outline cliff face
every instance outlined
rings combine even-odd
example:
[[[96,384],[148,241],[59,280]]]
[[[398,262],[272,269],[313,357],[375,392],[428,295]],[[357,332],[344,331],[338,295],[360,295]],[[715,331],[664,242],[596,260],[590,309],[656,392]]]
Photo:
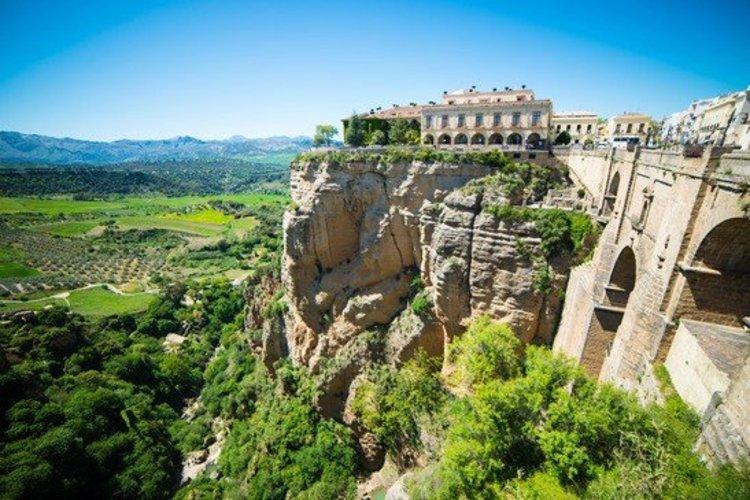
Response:
[[[471,179],[490,174],[490,167],[470,165],[465,166],[406,164],[386,166],[358,163],[339,165],[323,164],[296,165],[292,172],[292,197],[297,210],[285,213],[284,226],[285,241],[282,274],[290,305],[286,337],[291,355],[300,363],[315,367],[321,358],[332,357],[364,330],[374,326],[387,324],[405,307],[411,281],[419,272],[423,249],[419,211],[424,205],[441,200]]]
[[[531,224],[507,224],[483,210],[487,205],[508,203],[500,189],[464,187],[469,181],[494,173],[490,166],[474,165],[424,164],[417,162],[391,165],[364,163],[306,163],[293,166],[291,183],[294,209],[285,213],[284,226],[285,239],[282,276],[290,308],[286,316],[285,343],[292,358],[318,372],[321,362],[353,350],[347,348],[362,332],[387,325],[402,313],[385,334],[385,360],[398,363],[418,346],[438,354],[442,352],[444,340],[461,331],[470,318],[488,312],[494,319],[508,321],[524,341],[549,340],[559,307],[559,299],[537,293],[532,287],[538,266],[528,255],[519,255],[520,247],[537,247],[539,240]],[[409,284],[419,275],[427,286],[426,292],[435,308],[421,316],[403,313],[413,292]],[[567,263],[565,257],[552,262],[551,282],[563,284]],[[340,379],[332,383],[337,392],[345,392]],[[347,362],[347,379],[358,371]]]
[[[423,255],[422,272],[434,291],[435,312],[448,338],[464,329],[469,319],[488,313],[493,319],[507,322],[525,343],[552,341],[553,328],[561,306],[558,293],[542,294],[534,289],[534,279],[543,264],[531,258],[535,249],[539,247],[540,240],[532,223],[510,223],[495,216],[486,208],[505,204],[509,201],[496,189],[473,190],[469,188],[457,190],[447,196],[444,202],[423,211],[421,225]],[[564,254],[550,262],[550,276],[552,289],[563,289],[570,260]]]

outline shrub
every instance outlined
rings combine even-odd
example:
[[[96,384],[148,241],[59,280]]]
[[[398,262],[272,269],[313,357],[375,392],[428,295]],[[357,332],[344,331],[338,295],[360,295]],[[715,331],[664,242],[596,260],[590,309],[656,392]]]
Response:
[[[421,291],[416,295],[412,301],[411,306],[413,312],[418,315],[421,316],[429,312],[432,307],[432,303],[428,295],[425,291]]]
[[[455,378],[457,383],[469,386],[476,386],[497,379],[503,380],[517,376],[520,370],[520,342],[507,325],[492,322],[488,316],[481,316],[472,322],[470,326],[464,334],[450,345],[449,358],[455,365]]]
[[[387,138],[385,134],[382,130],[374,130],[370,135],[367,142],[370,145],[383,145],[387,144]]]

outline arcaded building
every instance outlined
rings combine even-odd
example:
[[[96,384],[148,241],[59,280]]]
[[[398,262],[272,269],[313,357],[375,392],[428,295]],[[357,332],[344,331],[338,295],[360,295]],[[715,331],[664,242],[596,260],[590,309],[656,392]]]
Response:
[[[423,144],[449,148],[454,147],[491,147],[509,149],[534,149],[545,148],[549,141],[549,130],[552,111],[552,102],[546,99],[538,100],[530,89],[513,90],[509,89],[479,92],[472,88],[444,94],[441,103],[432,103],[421,107],[421,136]]]

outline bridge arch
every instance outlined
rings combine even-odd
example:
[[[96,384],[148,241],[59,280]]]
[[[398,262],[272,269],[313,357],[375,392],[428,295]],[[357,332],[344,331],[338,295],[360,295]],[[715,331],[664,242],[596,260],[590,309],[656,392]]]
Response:
[[[616,202],[619,189],[620,179],[620,172],[615,172],[609,184],[607,191],[605,195],[604,200],[603,215],[610,215],[614,210]]]
[[[750,219],[743,217],[735,217],[724,220],[712,228],[701,241],[689,266],[683,266],[685,281],[675,313],[676,317],[720,325],[742,327],[744,318],[750,317],[750,238]]]

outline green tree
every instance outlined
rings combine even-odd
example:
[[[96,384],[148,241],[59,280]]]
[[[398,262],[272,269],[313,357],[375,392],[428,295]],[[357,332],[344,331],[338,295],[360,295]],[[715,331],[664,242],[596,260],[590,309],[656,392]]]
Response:
[[[374,130],[370,135],[368,141],[368,145],[385,145],[387,142],[387,138],[385,134],[382,130]]]
[[[418,126],[404,119],[397,119],[390,124],[389,133],[389,142],[392,144],[419,144],[419,130]]]
[[[349,123],[345,130],[344,139],[349,146],[356,147],[360,147],[364,145],[366,137],[366,127],[364,122],[358,115],[354,114],[349,118]]]
[[[556,136],[554,143],[556,145],[566,145],[570,143],[571,139],[571,138],[570,134],[566,131],[562,131],[561,133]]]
[[[333,139],[339,132],[337,128],[332,125],[328,124],[320,124],[316,126],[315,132],[313,138],[313,144],[316,146],[324,146],[330,147],[332,143]]]

